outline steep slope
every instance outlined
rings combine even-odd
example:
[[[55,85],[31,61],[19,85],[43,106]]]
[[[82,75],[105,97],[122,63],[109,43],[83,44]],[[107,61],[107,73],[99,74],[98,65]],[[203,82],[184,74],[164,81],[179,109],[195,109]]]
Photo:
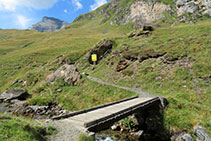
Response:
[[[40,22],[36,24],[32,25],[31,29],[34,30],[38,31],[39,32],[43,32],[56,31],[62,29],[68,25],[68,23],[52,17],[48,17],[44,16]]]
[[[145,91],[154,94],[166,96],[170,103],[169,107],[165,114],[165,122],[166,126],[173,134],[178,131],[186,130],[191,134],[193,126],[200,124],[206,127],[210,135],[210,112],[210,95],[211,91],[210,82],[211,68],[210,63],[210,40],[211,22],[210,18],[203,17],[201,13],[209,13],[209,6],[202,11],[198,9],[191,14],[189,10],[180,15],[178,13],[179,9],[186,6],[190,8],[187,3],[181,5],[170,0],[151,1],[149,2],[143,1],[135,2],[135,0],[112,0],[112,1],[96,10],[87,14],[79,16],[74,22],[60,31],[40,33],[35,31],[4,30],[0,30],[0,77],[0,93],[12,87],[20,87],[28,90],[32,97],[28,102],[32,104],[44,105],[52,102],[56,102],[69,110],[75,110],[82,109],[136,95],[135,93],[130,92],[111,87],[98,84],[90,81],[83,75],[82,83],[78,86],[70,86],[60,79],[53,84],[48,83],[44,81],[47,76],[59,68],[65,62],[73,64],[79,68],[79,72],[85,72],[104,81],[123,86],[141,88]],[[107,37],[114,42],[113,50],[95,66],[91,65],[87,55],[97,42]],[[128,38],[128,34],[134,29],[138,29],[149,24],[155,25],[155,30],[152,32],[144,32],[137,30],[138,36]],[[14,85],[9,85],[15,80],[22,80],[22,82]],[[197,24],[186,24],[195,22]],[[157,23],[162,27],[158,28]],[[62,92],[57,91],[62,88]],[[156,11],[161,8],[165,9]]]

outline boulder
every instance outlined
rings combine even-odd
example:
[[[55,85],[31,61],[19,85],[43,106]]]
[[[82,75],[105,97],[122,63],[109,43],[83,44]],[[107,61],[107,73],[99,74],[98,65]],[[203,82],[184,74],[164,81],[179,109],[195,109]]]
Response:
[[[82,77],[75,66],[73,65],[71,65],[65,64],[53,73],[48,76],[47,75],[46,81],[51,83],[55,82],[57,78],[61,78],[70,85],[75,86],[73,85],[77,85]]]
[[[197,137],[197,141],[211,141],[211,139],[206,131],[206,129],[204,127],[200,126],[195,126],[194,129],[194,133]]]
[[[112,49],[113,43],[111,40],[106,39],[102,40],[94,46],[94,48],[89,52],[88,59],[91,65],[93,63],[91,59],[91,55],[93,54],[97,54],[97,60],[99,61],[103,58],[109,53],[110,53]]]
[[[15,99],[20,100],[26,100],[29,96],[29,95],[26,90],[25,90],[18,88],[13,88],[11,89],[6,91],[0,95],[0,101],[10,101]]]

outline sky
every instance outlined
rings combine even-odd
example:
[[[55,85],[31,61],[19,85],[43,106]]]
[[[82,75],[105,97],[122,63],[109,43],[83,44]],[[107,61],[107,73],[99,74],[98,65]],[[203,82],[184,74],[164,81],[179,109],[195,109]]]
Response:
[[[70,23],[77,17],[81,14],[84,14],[94,10],[100,6],[108,2],[110,0],[0,0],[0,28],[3,29],[25,29],[29,28],[34,24],[40,21],[42,21],[41,20],[43,16],[54,17],[67,22]]]

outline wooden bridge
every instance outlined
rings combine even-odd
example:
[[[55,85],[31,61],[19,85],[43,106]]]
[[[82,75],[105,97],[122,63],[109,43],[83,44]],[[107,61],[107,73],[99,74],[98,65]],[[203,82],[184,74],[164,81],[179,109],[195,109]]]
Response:
[[[160,97],[134,97],[132,98],[123,100],[111,103],[96,107],[80,111],[75,112],[61,116],[55,117],[53,118],[54,120],[63,119],[65,118],[66,121],[81,127],[89,131],[97,131],[106,128],[110,126],[115,122],[127,117],[127,116],[132,115],[132,114],[145,109],[155,104],[159,104],[162,102],[161,101]]]

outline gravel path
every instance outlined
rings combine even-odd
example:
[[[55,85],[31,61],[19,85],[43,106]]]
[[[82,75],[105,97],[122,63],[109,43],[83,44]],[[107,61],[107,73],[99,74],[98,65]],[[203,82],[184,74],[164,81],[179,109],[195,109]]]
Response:
[[[50,120],[45,123],[45,126],[51,126],[57,129],[58,133],[50,138],[50,141],[77,141],[80,134],[84,134],[83,133],[71,124],[64,120]]]
[[[143,97],[147,97],[152,96],[147,93],[142,91],[141,88],[131,88],[117,85],[107,82],[105,82],[97,78],[89,76],[87,76],[88,79],[95,82],[102,84],[111,86],[116,87],[121,89],[125,89],[126,90],[135,92],[139,94],[139,96]]]

